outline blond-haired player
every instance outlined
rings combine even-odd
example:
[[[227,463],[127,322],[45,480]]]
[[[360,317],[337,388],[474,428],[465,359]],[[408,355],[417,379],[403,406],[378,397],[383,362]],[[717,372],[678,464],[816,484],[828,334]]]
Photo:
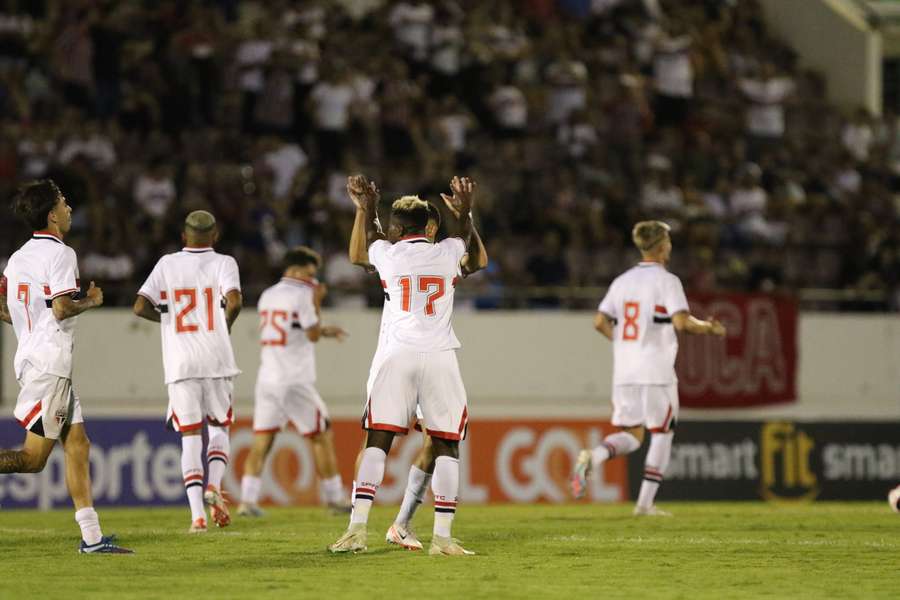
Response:
[[[263,513],[258,506],[263,466],[278,432],[289,422],[303,435],[310,439],[325,502],[333,510],[348,511],[338,467],[328,411],[315,386],[316,370],[314,345],[321,338],[334,338],[341,342],[347,333],[339,327],[324,325],[320,322],[321,304],[327,290],[316,278],[322,260],[319,254],[304,245],[289,250],[284,259],[284,271],[280,281],[263,292],[257,306],[260,318],[261,363],[255,389],[254,442],[245,464],[241,487],[241,503],[237,513],[247,516],[259,516]]]
[[[591,470],[599,468],[604,461],[636,451],[642,443],[645,427],[652,434],[646,458],[644,476],[634,514],[639,515],[669,516],[655,506],[655,497],[670,459],[674,426],[677,420],[679,407],[675,362],[678,346],[676,330],[693,334],[725,336],[726,330],[721,323],[713,319],[705,321],[692,317],[680,279],[666,269],[672,250],[668,224],[658,221],[642,221],[633,226],[632,239],[642,255],[642,261],[614,280],[599,307],[594,323],[595,329],[613,342],[614,366],[612,393],[613,412],[612,424],[621,430],[606,437],[600,446],[580,452],[572,478],[573,493],[578,499],[586,493],[586,480]]]
[[[71,225],[71,208],[59,188],[50,180],[41,180],[22,186],[15,200],[14,211],[34,232],[31,239],[11,256],[0,280],[0,320],[12,324],[17,338],[17,346],[14,362],[15,374],[20,387],[14,415],[26,432],[22,450],[0,450],[0,473],[34,473],[42,471],[57,440],[61,441],[64,450],[66,483],[76,511],[75,518],[82,532],[80,553],[132,553],[115,544],[115,536],[103,537],[97,513],[93,508],[89,453],[90,445],[86,434],[79,400],[72,387],[72,364],[76,316],[103,304],[103,293],[92,281],[86,295],[82,297],[75,251],[62,242]],[[11,302],[6,300],[8,291],[13,293]]]
[[[458,443],[464,437],[467,421],[466,396],[454,351],[460,345],[451,327],[454,287],[461,273],[461,262],[473,243],[471,210],[474,184],[466,178],[454,178],[451,187],[458,206],[458,234],[434,245],[425,234],[430,212],[428,203],[416,197],[403,197],[393,203],[388,237],[382,233],[377,213],[378,195],[376,185],[366,182],[363,204],[357,210],[357,225],[365,229],[367,260],[379,272],[392,313],[391,322],[386,332],[384,354],[373,382],[363,419],[363,427],[367,430],[366,447],[357,472],[353,512],[347,532],[329,548],[333,552],[355,552],[366,549],[366,525],[370,508],[383,478],[386,458],[395,434],[407,432],[418,405],[422,412],[423,427],[432,439],[435,462],[432,489],[435,499],[435,522],[430,554],[469,555],[451,536],[451,525],[456,508],[459,482]]]
[[[407,483],[399,510],[385,537],[387,542],[412,550],[420,550],[424,547],[411,526],[412,520],[430,485],[435,465],[435,456],[430,437],[418,422],[416,428],[422,431],[423,445],[410,467]],[[391,303],[386,301],[383,308],[379,338],[366,387],[366,399],[370,396],[373,383],[385,355],[387,334],[392,320]],[[364,211],[357,211],[357,221],[352,233],[349,252],[351,262],[368,269],[373,269],[368,259],[365,241]],[[472,235],[475,243],[464,258],[461,267],[461,273],[464,278],[487,267],[488,261],[487,252],[473,223]],[[358,209],[365,204],[365,195],[371,191],[377,194],[377,190],[362,174],[348,177],[348,192]],[[431,244],[435,241],[441,224],[440,211],[432,204],[428,203],[429,215],[425,230],[425,236]],[[442,193],[441,196],[450,212],[455,218],[459,218],[458,198]],[[357,471],[365,449],[365,439],[356,461]],[[417,409],[416,421],[422,421],[421,409]]]
[[[232,399],[234,377],[240,373],[235,361],[229,332],[243,305],[238,266],[234,258],[214,251],[213,246],[218,239],[216,220],[210,212],[200,210],[190,213],[185,220],[182,238],[186,246],[181,251],[163,256],[140,289],[133,308],[138,317],[160,323],[165,380],[168,394],[167,425],[182,434],[182,468],[185,488],[192,514],[191,533],[199,533],[208,530],[204,501],[210,506],[210,516],[219,528],[230,524],[229,509],[219,487],[230,456],[229,428],[233,420]],[[208,467],[206,492],[203,491],[202,430],[205,423],[208,428],[207,461]]]

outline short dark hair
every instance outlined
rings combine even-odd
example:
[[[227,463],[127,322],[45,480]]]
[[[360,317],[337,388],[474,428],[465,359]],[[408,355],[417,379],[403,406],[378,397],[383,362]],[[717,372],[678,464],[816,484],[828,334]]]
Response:
[[[441,213],[439,209],[435,205],[427,201],[428,207],[429,220],[434,220],[437,226],[440,227],[441,223]]]
[[[289,250],[284,257],[283,264],[285,270],[293,266],[297,266],[302,267],[313,263],[317,268],[321,266],[321,257],[317,252],[306,246],[297,246]]]
[[[399,227],[402,235],[415,234],[424,234],[427,223],[431,215],[430,204],[416,196],[404,196],[394,202],[392,206],[391,217],[391,222]]]
[[[62,194],[57,185],[51,179],[42,179],[25,184],[19,188],[13,202],[13,212],[20,218],[34,231],[42,230],[48,227],[48,213],[54,209]]]

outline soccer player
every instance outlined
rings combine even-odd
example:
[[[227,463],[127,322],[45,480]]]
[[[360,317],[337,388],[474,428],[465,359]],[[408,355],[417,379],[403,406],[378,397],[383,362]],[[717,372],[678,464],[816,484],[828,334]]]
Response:
[[[421,550],[423,546],[412,529],[410,524],[430,484],[436,462],[430,436],[423,430],[423,446],[410,467],[407,484],[400,509],[386,535],[386,542],[412,550]],[[354,264],[370,269],[365,243],[364,211],[357,210],[357,222],[351,235],[350,258]],[[486,267],[488,263],[487,252],[473,223],[472,234],[475,240],[471,253],[467,253],[462,262],[462,276],[466,277]],[[383,355],[385,335],[391,321],[390,303],[385,301],[378,343],[367,383],[367,394],[368,398]],[[367,186],[372,185],[360,174],[348,178],[348,193],[359,210],[364,205]],[[429,202],[429,218],[424,231],[430,243],[435,241],[441,222],[439,211]],[[443,200],[455,218],[459,218],[458,198],[441,193]],[[357,471],[365,449],[365,439],[356,462]],[[422,422],[421,410],[417,408],[417,421]],[[421,425],[417,423],[416,428],[422,430]],[[372,190],[377,194],[377,186]]]
[[[258,505],[261,484],[260,475],[277,433],[290,421],[302,435],[310,439],[325,501],[335,511],[349,512],[349,506],[344,498],[327,408],[315,387],[316,371],[314,345],[321,338],[334,338],[341,342],[347,334],[341,327],[324,325],[320,323],[321,304],[327,289],[315,279],[322,259],[309,247],[300,246],[288,252],[284,260],[285,268],[281,281],[264,291],[257,304],[260,317],[261,364],[255,389],[254,442],[246,462],[242,482],[242,501],[237,513],[247,516],[261,516],[262,512]]]
[[[679,406],[675,362],[678,348],[677,331],[694,334],[724,336],[727,329],[716,319],[705,321],[692,317],[680,279],[666,269],[672,248],[668,225],[659,221],[642,221],[633,226],[632,239],[642,255],[642,261],[614,280],[599,307],[594,323],[596,330],[613,342],[614,364],[612,397],[613,409],[612,424],[621,430],[606,437],[598,448],[580,451],[572,478],[573,493],[577,499],[586,493],[586,479],[591,471],[600,467],[605,461],[638,450],[643,440],[645,427],[652,435],[646,458],[644,475],[634,515],[671,516],[654,505],[655,497],[670,459],[674,427],[678,416]]]
[[[79,400],[72,385],[72,364],[76,316],[103,304],[103,292],[92,283],[82,298],[76,254],[63,240],[71,225],[71,208],[59,188],[50,180],[41,180],[22,186],[14,202],[14,211],[34,232],[32,238],[10,257],[0,284],[0,320],[12,324],[18,341],[14,362],[15,373],[20,389],[14,414],[26,432],[22,450],[0,450],[0,473],[34,473],[42,471],[57,440],[61,441],[64,450],[66,483],[76,511],[75,518],[81,529],[82,537],[79,553],[133,553],[115,544],[115,536],[103,536],[97,514],[93,507],[88,440]],[[7,300],[8,291],[12,291],[12,301]]]
[[[451,526],[457,503],[459,479],[458,444],[465,434],[467,419],[466,395],[455,354],[460,345],[451,326],[454,287],[461,273],[461,262],[473,244],[471,212],[474,184],[466,178],[454,178],[451,186],[458,208],[457,235],[434,245],[425,234],[430,211],[428,203],[414,196],[404,196],[393,203],[388,236],[382,233],[377,213],[378,193],[375,185],[367,182],[363,187],[364,202],[357,212],[357,224],[365,228],[367,262],[376,268],[383,283],[391,314],[390,324],[385,333],[384,348],[363,417],[363,426],[367,430],[366,447],[357,472],[353,511],[347,532],[328,548],[333,552],[354,552],[366,549],[368,513],[384,474],[385,462],[395,434],[407,432],[418,405],[423,413],[422,425],[432,439],[435,467],[431,483],[435,501],[435,522],[430,554],[457,555],[471,554],[451,538]]]
[[[229,428],[233,419],[232,400],[233,378],[240,373],[235,362],[230,336],[231,328],[243,307],[238,266],[234,258],[214,251],[213,246],[219,238],[215,217],[207,211],[198,210],[189,214],[185,221],[182,236],[185,246],[182,251],[162,256],[137,294],[133,309],[138,317],[160,323],[165,380],[169,398],[166,425],[182,434],[182,468],[185,487],[192,515],[191,534],[208,531],[204,501],[210,508],[210,516],[217,526],[224,527],[231,523],[226,501],[221,491],[221,481],[228,463],[230,451]],[[208,426],[207,463],[207,491],[203,492],[202,431],[205,420]]]

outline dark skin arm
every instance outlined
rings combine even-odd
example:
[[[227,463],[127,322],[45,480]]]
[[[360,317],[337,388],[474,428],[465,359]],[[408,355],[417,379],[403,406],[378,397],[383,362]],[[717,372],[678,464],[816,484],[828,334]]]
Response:
[[[90,286],[86,293],[86,298],[79,300],[74,300],[71,296],[65,295],[54,298],[51,307],[54,316],[59,322],[76,316],[90,309],[103,305],[103,296],[102,289],[95,286],[95,282],[91,281]]]
[[[154,322],[160,322],[161,317],[160,314],[154,305],[146,298],[144,296],[138,295],[133,306],[133,312],[136,316]]]
[[[225,316],[229,332],[230,333],[233,324],[236,320],[241,311],[243,306],[242,295],[240,291],[236,290],[230,290],[225,297],[226,302],[225,311]]]
[[[482,240],[476,228],[473,225],[472,238],[473,244],[471,244],[472,248],[463,259],[462,264],[462,273],[464,277],[468,276],[487,267],[489,262],[487,252]]]
[[[594,319],[594,328],[612,342],[613,336],[613,322],[611,318],[602,312],[597,312]]]
[[[364,175],[355,175],[348,178],[348,192],[357,209],[356,216],[350,242],[349,257],[352,263],[361,266],[369,266],[367,250],[375,241],[387,239],[381,228],[377,212],[380,197],[380,193],[375,183],[369,181]]]

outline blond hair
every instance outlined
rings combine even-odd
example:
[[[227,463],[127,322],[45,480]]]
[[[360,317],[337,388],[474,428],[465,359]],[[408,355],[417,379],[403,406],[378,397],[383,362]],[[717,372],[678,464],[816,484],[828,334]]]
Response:
[[[632,231],[632,240],[639,250],[643,252],[649,252],[667,237],[670,230],[670,226],[662,221],[643,221],[636,224]]]
[[[394,201],[392,205],[392,210],[409,211],[417,209],[428,209],[428,203],[420,198],[416,195],[405,195]]]

